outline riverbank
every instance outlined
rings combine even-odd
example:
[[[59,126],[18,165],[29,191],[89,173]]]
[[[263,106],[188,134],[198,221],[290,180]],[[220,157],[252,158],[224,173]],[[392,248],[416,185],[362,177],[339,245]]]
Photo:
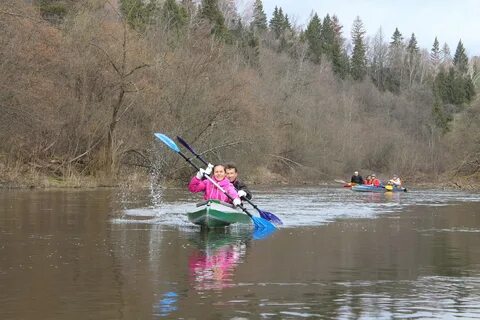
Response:
[[[133,189],[140,189],[150,187],[152,178],[148,175],[143,173],[136,173],[109,178],[105,176],[90,176],[72,175],[68,177],[54,177],[35,172],[31,172],[20,174],[8,174],[4,172],[0,178],[0,189],[39,189],[62,188],[78,188],[83,189],[107,187],[115,188],[127,186]],[[439,178],[435,181],[432,178],[425,176],[412,181],[405,179],[405,183],[409,189],[419,188],[424,189],[461,190],[467,191],[480,192],[480,174],[468,176],[458,176],[450,177],[446,175]],[[334,179],[310,180],[296,178],[292,179],[263,170],[258,172],[253,176],[246,176],[245,181],[249,186],[276,185],[308,185],[310,186],[339,184]],[[185,181],[172,180],[170,181],[164,181],[161,183],[170,186],[180,186],[186,183]]]

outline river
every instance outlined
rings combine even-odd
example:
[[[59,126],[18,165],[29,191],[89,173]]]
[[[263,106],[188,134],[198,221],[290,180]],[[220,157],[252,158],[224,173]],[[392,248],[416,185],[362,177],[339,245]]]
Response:
[[[332,318],[336,319],[447,318],[480,318],[480,194],[437,190],[415,190],[405,193],[383,194],[359,193],[336,187],[266,187],[254,189],[254,201],[260,207],[274,213],[284,221],[284,225],[271,235],[258,240],[249,227],[237,227],[205,232],[189,223],[185,214],[200,198],[177,188],[137,191],[122,189],[68,190],[0,190],[0,319],[275,319]]]

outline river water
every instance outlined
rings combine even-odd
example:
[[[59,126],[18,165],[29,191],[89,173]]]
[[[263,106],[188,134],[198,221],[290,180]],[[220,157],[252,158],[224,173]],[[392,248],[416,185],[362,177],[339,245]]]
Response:
[[[284,225],[271,235],[258,240],[249,227],[235,227],[205,233],[189,223],[185,214],[200,197],[175,189],[161,189],[138,192],[119,190],[0,191],[0,319],[316,319],[385,319],[480,318],[480,195],[460,192],[429,190],[415,190],[405,193],[383,194],[357,193],[337,187],[277,187],[254,190],[255,202],[259,207],[274,213],[284,221]]]

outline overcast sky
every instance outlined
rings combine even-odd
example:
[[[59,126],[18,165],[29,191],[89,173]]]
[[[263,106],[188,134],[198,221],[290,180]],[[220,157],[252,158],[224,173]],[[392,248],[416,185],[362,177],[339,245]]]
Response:
[[[283,11],[299,25],[304,27],[309,21],[312,11],[316,12],[322,20],[327,13],[337,16],[344,27],[343,31],[344,37],[350,39],[350,32],[352,24],[356,16],[360,16],[368,35],[373,37],[381,26],[386,40],[390,40],[396,26],[405,38],[409,39],[413,31],[421,48],[431,49],[436,35],[442,47],[445,42],[449,45],[452,57],[461,38],[469,56],[480,56],[480,0],[361,0],[263,0],[264,9],[269,21],[275,6],[282,7]]]

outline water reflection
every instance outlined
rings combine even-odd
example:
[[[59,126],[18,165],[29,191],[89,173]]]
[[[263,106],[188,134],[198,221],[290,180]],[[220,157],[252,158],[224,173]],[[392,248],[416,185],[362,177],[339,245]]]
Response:
[[[107,190],[80,191],[0,192],[0,319],[148,319],[160,317],[164,319],[281,319],[306,318],[345,319],[480,318],[480,244],[480,196],[432,191],[416,191],[391,195],[399,201],[387,201],[385,195],[356,194],[347,190],[289,188],[275,193],[258,193],[259,204],[280,215],[287,225],[266,240],[256,241],[260,236],[251,229],[241,230],[234,228],[204,233],[183,218],[192,202],[188,198],[166,193],[161,208],[154,208],[142,202],[128,204],[127,219],[117,217],[125,211],[112,205],[112,194]]]
[[[171,292],[167,292],[162,295],[162,299],[155,305],[154,304],[153,313],[154,316],[165,317],[169,316],[170,314],[178,309],[177,304],[178,296],[179,295],[175,292],[169,291]]]
[[[243,262],[246,254],[248,245],[252,238],[251,230],[240,230],[221,229],[219,230],[202,230],[192,241],[196,243],[197,249],[192,252],[189,257],[189,270],[191,280],[195,289],[200,291],[207,290],[220,290],[232,286],[232,281],[236,266]]]
[[[401,193],[395,192],[375,193],[371,192],[373,193],[366,193],[362,194],[363,198],[363,202],[368,203],[378,203],[395,202],[399,202],[401,198]]]

